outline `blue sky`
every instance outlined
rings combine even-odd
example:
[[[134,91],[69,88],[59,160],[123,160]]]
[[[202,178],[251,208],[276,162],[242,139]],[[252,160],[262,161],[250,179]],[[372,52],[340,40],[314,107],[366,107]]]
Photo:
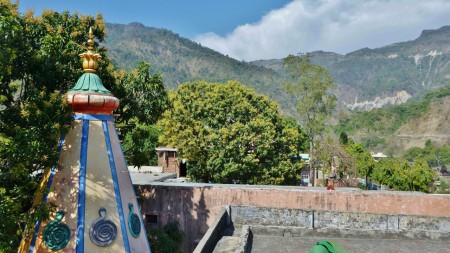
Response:
[[[89,14],[94,15],[101,11],[106,21],[105,22],[127,24],[133,22],[139,22],[147,26],[161,28],[165,28],[177,33],[184,37],[192,39],[201,34],[209,32],[213,32],[223,36],[230,32],[239,25],[247,23],[253,23],[257,21],[271,10],[282,7],[291,0],[175,0],[131,0],[125,1],[109,0],[20,0],[19,7],[22,13],[29,9],[35,10],[36,14],[41,13],[44,8],[60,11],[68,10],[72,12],[77,11],[83,14]]]
[[[375,48],[417,38],[423,29],[437,29],[445,25],[450,25],[450,1],[446,0],[301,0],[130,0],[126,1],[110,0],[20,0],[19,6],[22,13],[31,7],[38,16],[44,8],[60,11],[77,11],[83,14],[96,14],[100,11],[107,22],[127,24],[133,22],[140,22],[147,26],[168,29],[184,37],[189,38],[215,50],[240,60],[248,60],[282,58],[290,54],[310,52],[317,50],[329,51],[344,54],[366,47]]]

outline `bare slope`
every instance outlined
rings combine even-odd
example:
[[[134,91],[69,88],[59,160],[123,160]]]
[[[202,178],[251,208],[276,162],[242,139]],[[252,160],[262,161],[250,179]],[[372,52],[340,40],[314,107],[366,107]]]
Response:
[[[397,142],[399,146],[405,149],[415,146],[420,147],[424,147],[424,143],[429,139],[439,145],[450,145],[450,96],[442,100],[431,103],[428,111],[421,117],[412,120],[400,127],[396,133],[395,141]]]

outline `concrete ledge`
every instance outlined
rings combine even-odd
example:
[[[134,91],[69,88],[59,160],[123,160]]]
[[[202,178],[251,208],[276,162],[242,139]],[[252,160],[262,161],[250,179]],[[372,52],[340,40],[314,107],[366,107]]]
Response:
[[[227,211],[224,207],[212,225],[208,230],[199,243],[193,252],[196,253],[206,253],[213,252],[214,248],[222,235],[222,231],[226,228],[227,224],[228,215]]]
[[[329,228],[313,229],[297,227],[275,226],[265,226],[253,225],[249,228],[254,235],[263,235],[283,237],[318,237],[341,238],[377,239],[412,240],[450,241],[450,233],[444,233],[429,231],[394,231],[372,230],[341,229],[333,229]]]
[[[238,248],[236,249],[235,253],[244,253],[248,252],[249,242],[251,239],[252,232],[250,230],[250,226],[244,225],[242,228],[241,234],[240,236]]]

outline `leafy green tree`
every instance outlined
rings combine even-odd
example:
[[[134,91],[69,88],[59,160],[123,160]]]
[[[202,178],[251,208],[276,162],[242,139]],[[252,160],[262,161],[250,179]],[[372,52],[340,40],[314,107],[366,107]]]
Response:
[[[322,171],[332,177],[340,175],[356,175],[355,170],[355,162],[353,157],[349,154],[345,148],[345,146],[340,143],[336,143],[332,138],[329,137],[324,140],[317,146],[315,155],[317,160],[322,164]],[[331,171],[333,166],[334,166],[335,171]]]
[[[386,158],[381,160],[375,164],[374,170],[371,177],[377,182],[395,190],[406,191],[415,191],[430,192],[431,188],[436,176],[435,172],[430,168],[426,162],[420,159],[416,160],[412,166],[406,161],[396,158]]]
[[[186,158],[189,162],[188,174],[194,179],[206,182],[211,181],[226,183],[236,182],[254,184],[294,184],[300,167],[290,159],[298,150],[300,134],[297,127],[288,127],[285,118],[278,113],[278,105],[263,95],[260,95],[233,80],[225,84],[215,84],[203,82],[184,83],[174,92],[169,95],[173,108],[166,111],[158,124],[163,132],[160,139],[161,143],[178,148],[180,157]]]
[[[328,121],[336,105],[336,97],[329,91],[335,87],[331,76],[326,69],[320,66],[311,64],[310,60],[308,55],[303,55],[297,56],[289,55],[284,61],[285,70],[288,75],[289,81],[286,85],[286,90],[296,99],[296,110],[299,115],[301,124],[310,143],[310,167],[314,174],[314,166],[316,158],[313,155],[318,142],[328,129]],[[310,177],[314,180],[315,176]]]
[[[128,164],[136,166],[149,165],[157,165],[157,155],[155,150],[158,146],[158,139],[161,132],[159,128],[155,125],[136,124],[128,131],[124,138],[122,142],[122,147],[126,156]]]
[[[121,105],[118,111],[119,115],[117,127],[123,140],[122,145],[129,164],[134,166],[153,165],[157,163],[157,155],[154,149],[159,145],[158,138],[160,132],[155,124],[165,110],[170,107],[167,92],[164,87],[161,74],[150,74],[150,64],[143,62],[138,64],[137,68],[128,73],[121,71],[116,74],[117,84],[113,89],[113,93],[121,99]]]
[[[367,186],[367,178],[370,177],[373,171],[375,164],[374,160],[369,152],[362,147],[362,145],[355,143],[353,143],[346,146],[347,151],[354,159],[356,167],[356,171],[357,171],[359,175],[364,176],[366,181],[366,188]]]
[[[156,123],[162,114],[170,105],[167,92],[164,87],[163,82],[163,77],[159,74],[150,74],[150,65],[145,62],[140,62],[137,67],[129,73],[124,72],[120,72],[117,77],[118,81],[117,85],[113,90],[115,95],[121,98],[121,106],[117,112],[121,115],[117,122],[128,124],[138,122],[142,124],[151,125]]]

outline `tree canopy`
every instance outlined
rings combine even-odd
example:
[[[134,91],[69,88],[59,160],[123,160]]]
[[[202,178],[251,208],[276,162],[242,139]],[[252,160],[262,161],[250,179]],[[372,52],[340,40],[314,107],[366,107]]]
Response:
[[[406,161],[396,158],[386,158],[376,162],[372,176],[373,180],[390,188],[395,190],[406,191],[415,191],[430,192],[432,185],[436,176],[435,172],[431,169],[425,161],[420,159],[415,160],[412,165]]]
[[[296,127],[286,123],[286,119],[280,115],[278,105],[267,97],[259,94],[237,82],[233,81],[223,84],[200,82],[183,83],[177,90],[169,95],[173,108],[166,111],[158,124],[163,132],[160,138],[161,143],[179,148],[179,156],[189,161],[188,173],[193,179],[208,182],[229,183],[234,182],[254,184],[295,184],[299,165],[290,159],[298,151],[301,135]]]
[[[158,138],[160,131],[155,124],[166,109],[170,107],[167,92],[164,87],[161,74],[150,74],[150,64],[141,61],[135,69],[129,72],[120,71],[116,74],[117,84],[113,89],[113,93],[120,98],[121,105],[117,112],[121,115],[116,121],[122,140],[122,146],[127,157],[128,164],[136,166],[149,165],[156,165],[157,161],[157,155],[154,149],[159,145]]]

